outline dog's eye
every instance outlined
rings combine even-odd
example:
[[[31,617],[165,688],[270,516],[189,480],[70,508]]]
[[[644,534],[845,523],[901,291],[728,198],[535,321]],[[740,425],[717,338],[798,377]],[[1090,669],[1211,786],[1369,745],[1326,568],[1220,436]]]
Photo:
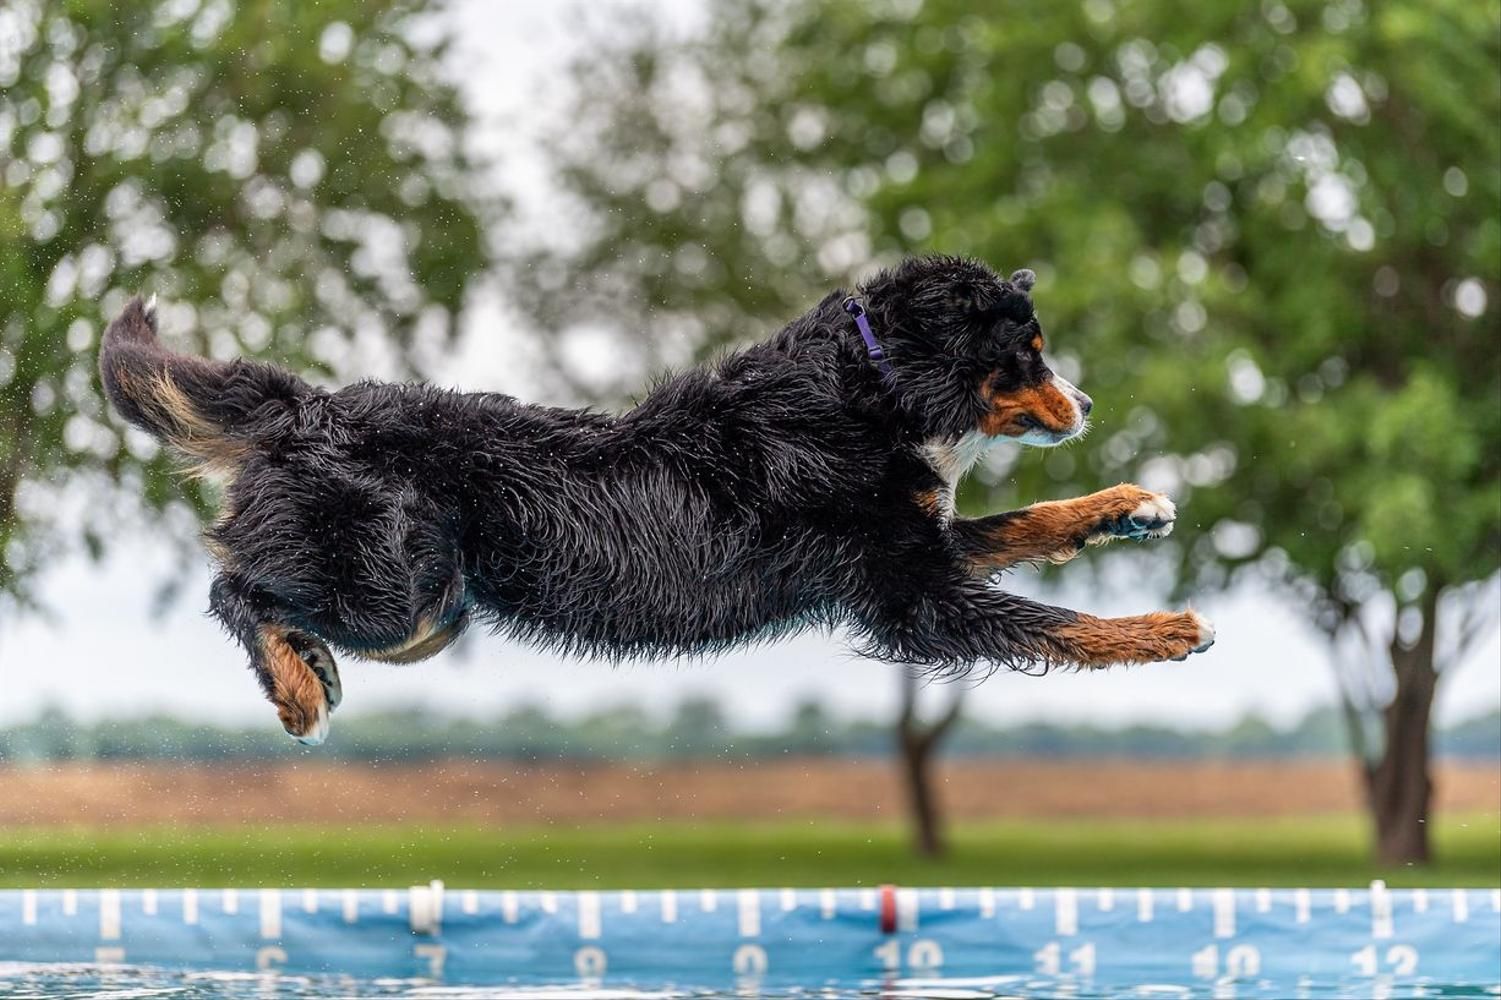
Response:
[[[1016,423],[1018,427],[1025,431],[1035,430],[1041,428],[1040,422],[1030,415],[1023,414],[1016,417]]]

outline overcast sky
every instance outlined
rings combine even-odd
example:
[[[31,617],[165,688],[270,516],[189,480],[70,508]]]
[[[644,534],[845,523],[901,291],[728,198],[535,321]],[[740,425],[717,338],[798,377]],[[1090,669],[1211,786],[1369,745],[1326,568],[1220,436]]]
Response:
[[[206,557],[177,605],[162,618],[151,617],[151,593],[170,570],[169,554],[148,537],[118,547],[105,565],[66,561],[46,581],[42,598],[58,612],[55,619],[0,623],[0,724],[25,719],[51,703],[88,718],[166,711],[212,720],[277,724],[245,666],[243,653],[204,616],[209,573]],[[410,668],[344,661],[345,713],[421,703],[459,713],[487,715],[526,700],[572,715],[602,704],[630,701],[666,708],[689,694],[713,693],[749,725],[773,725],[800,699],[815,695],[846,714],[888,713],[897,694],[892,668],[853,659],[838,638],[809,635],[782,644],[701,662],[611,665],[564,660],[489,636],[475,635],[462,650]],[[1246,592],[1202,602],[1218,629],[1218,645],[1189,661],[1082,675],[997,675],[972,689],[970,711],[996,720],[1049,719],[1105,722],[1156,721],[1187,725],[1220,725],[1253,710],[1282,723],[1335,698],[1332,675],[1317,637],[1295,614],[1267,595]],[[546,174],[527,144],[543,103],[533,97],[555,75],[578,35],[571,5],[468,2],[455,9],[461,30],[454,67],[483,123],[478,142],[503,158],[504,181],[534,215],[546,201]],[[529,396],[525,356],[502,310],[492,305],[474,315],[443,381]],[[1501,702],[1501,639],[1493,635],[1440,689],[1439,720],[1467,717]],[[1071,606],[1097,613],[1126,614],[1155,609],[1152,597],[1081,587],[1061,596]],[[701,5],[695,0],[658,5],[680,26],[691,26]],[[1038,592],[1038,579],[1030,571],[1014,576],[1016,590]]]

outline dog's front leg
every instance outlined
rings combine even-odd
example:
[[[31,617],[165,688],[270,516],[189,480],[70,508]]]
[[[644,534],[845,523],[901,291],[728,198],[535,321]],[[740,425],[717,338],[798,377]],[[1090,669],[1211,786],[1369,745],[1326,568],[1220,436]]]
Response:
[[[1194,611],[1162,612],[1108,619],[1043,604],[995,589],[976,579],[945,586],[937,581],[921,594],[884,591],[880,609],[865,619],[874,655],[932,667],[941,672],[964,672],[977,665],[994,663],[1019,669],[1033,663],[1090,668],[1181,659],[1209,648],[1215,642],[1214,626]]]
[[[1131,484],[1121,484],[1081,498],[1040,502],[1022,509],[974,519],[958,519],[951,526],[971,573],[982,576],[994,573],[1023,561],[1067,562],[1087,546],[1121,538],[1144,540],[1164,537],[1171,532],[1176,512],[1171,499]]]

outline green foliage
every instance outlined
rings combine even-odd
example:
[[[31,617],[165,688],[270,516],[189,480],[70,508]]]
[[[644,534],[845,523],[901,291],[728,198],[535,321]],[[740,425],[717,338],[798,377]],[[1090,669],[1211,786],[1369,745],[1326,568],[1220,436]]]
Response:
[[[1302,817],[1247,823],[1240,819],[1204,819],[955,823],[950,854],[940,861],[911,854],[906,833],[891,823],[799,822],[508,827],[466,825],[431,827],[254,825],[245,827],[31,830],[0,831],[0,887],[202,885],[406,886],[441,877],[452,887],[572,889],[909,884],[918,885],[1265,886],[1359,886],[1381,877],[1392,885],[1495,886],[1500,861],[1495,814],[1451,817],[1436,829],[1445,861],[1431,868],[1379,867],[1364,861],[1364,830],[1354,816]]]
[[[1221,588],[1248,565],[1291,592],[1331,634],[1375,596],[1417,608],[1421,595],[1492,577],[1501,558],[1501,373],[1495,354],[1501,273],[1501,7],[1495,0],[1350,0],[1028,3],[983,7],[957,0],[870,3],[863,0],[716,2],[704,37],[672,42],[646,27],[590,49],[575,75],[578,111],[551,155],[587,234],[579,244],[538,249],[517,263],[512,284],[534,318],[553,330],[603,326],[653,366],[764,332],[872,264],[927,250],[981,256],[1003,271],[1027,265],[1040,274],[1035,296],[1059,366],[1096,398],[1096,429],[1081,447],[992,462],[962,500],[973,512],[1083,492],[1129,478],[1176,495],[1182,514],[1171,546],[1180,590]],[[584,386],[607,396],[634,390],[628,368],[620,383]]]
[[[123,521],[109,511],[127,497],[145,496],[145,510],[186,530],[194,521],[181,501],[206,510],[204,486],[180,484],[169,458],[107,414],[94,371],[94,348],[104,322],[135,291],[159,293],[167,338],[220,357],[263,351],[312,372],[336,370],[355,332],[385,334],[401,349],[448,339],[469,278],[484,261],[481,228],[494,204],[480,193],[460,140],[468,121],[452,88],[438,77],[443,44],[419,0],[330,0],[318,4],[21,0],[0,6],[0,586],[0,599],[25,599],[28,576],[80,537],[95,555]]]

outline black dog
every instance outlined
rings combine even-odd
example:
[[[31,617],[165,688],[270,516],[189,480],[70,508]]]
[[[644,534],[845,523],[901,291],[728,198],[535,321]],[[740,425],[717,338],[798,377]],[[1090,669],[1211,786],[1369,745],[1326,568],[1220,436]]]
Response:
[[[341,692],[329,645],[371,659],[408,662],[434,655],[476,618],[500,631],[567,651],[616,657],[702,653],[815,627],[848,626],[867,655],[921,664],[945,672],[1030,664],[1103,665],[1184,657],[1213,643],[1213,628],[1192,611],[1106,620],[1004,594],[988,578],[1018,561],[1066,561],[1091,542],[1167,535],[1175,513],[1169,500],[1131,485],[973,520],[953,515],[954,485],[994,438],[1049,447],[1081,434],[1092,402],[1046,366],[1026,270],[1006,281],[975,261],[936,257],[910,260],[867,281],[855,299],[836,291],[764,343],[667,380],[622,416],[523,404],[507,396],[367,381],[330,393],[268,364],[177,356],[157,344],[153,311],[134,300],[106,331],[100,361],[103,384],[117,410],[225,481],[224,510],[205,537],[222,570],[212,585],[211,610],[250,652],[251,665],[289,733],[306,742],[320,742]]]

